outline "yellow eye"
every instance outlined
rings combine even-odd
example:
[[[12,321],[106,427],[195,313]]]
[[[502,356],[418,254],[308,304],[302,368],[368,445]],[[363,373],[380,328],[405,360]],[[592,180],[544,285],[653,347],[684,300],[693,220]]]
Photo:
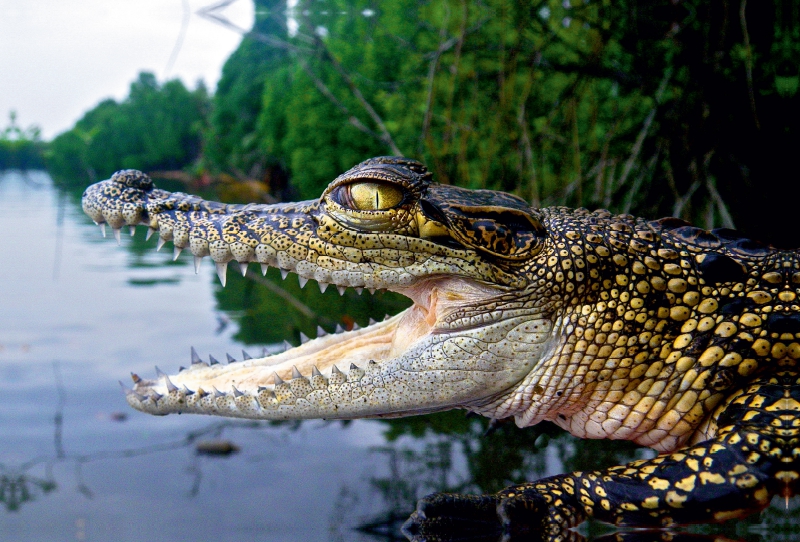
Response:
[[[345,206],[355,210],[377,211],[390,209],[400,204],[403,199],[403,191],[397,187],[389,184],[381,183],[361,182],[346,185],[341,188],[341,203]]]

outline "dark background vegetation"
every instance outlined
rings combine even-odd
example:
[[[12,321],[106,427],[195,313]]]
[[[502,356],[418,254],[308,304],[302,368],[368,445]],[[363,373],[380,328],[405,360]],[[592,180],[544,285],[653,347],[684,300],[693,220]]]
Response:
[[[118,168],[134,167],[187,180],[226,183],[233,198],[313,198],[335,176],[370,155],[401,154],[426,161],[439,182],[507,190],[538,204],[601,207],[653,217],[676,215],[704,227],[736,227],[748,235],[782,246],[800,246],[785,190],[797,177],[793,161],[798,144],[800,29],[800,6],[795,0],[619,0],[517,1],[417,0],[334,0],[301,2],[292,14],[300,26],[296,36],[287,37],[285,2],[256,0],[256,23],[227,62],[213,97],[201,86],[191,91],[177,80],[159,83],[152,74],[140,73],[125,101],[105,100],[47,146],[47,165],[57,178],[87,181],[105,177]],[[12,122],[0,143],[2,167],[29,167],[41,164],[21,149],[44,148],[35,134],[19,133]],[[244,181],[249,190],[232,187],[235,180]]]

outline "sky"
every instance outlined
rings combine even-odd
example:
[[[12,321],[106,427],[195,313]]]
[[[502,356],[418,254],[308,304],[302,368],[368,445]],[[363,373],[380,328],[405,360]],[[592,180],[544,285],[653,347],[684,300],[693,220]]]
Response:
[[[0,130],[7,125],[9,112],[16,111],[18,124],[24,128],[35,125],[41,129],[43,138],[47,140],[68,129],[87,111],[106,98],[124,99],[131,83],[140,71],[152,71],[160,82],[177,77],[192,89],[201,78],[212,91],[219,78],[223,63],[240,42],[242,36],[234,30],[197,15],[198,10],[216,4],[220,0],[0,0]],[[239,27],[250,29],[254,15],[251,0],[234,0],[218,13]],[[184,18],[189,15],[181,46],[171,63],[171,58],[181,37]]]

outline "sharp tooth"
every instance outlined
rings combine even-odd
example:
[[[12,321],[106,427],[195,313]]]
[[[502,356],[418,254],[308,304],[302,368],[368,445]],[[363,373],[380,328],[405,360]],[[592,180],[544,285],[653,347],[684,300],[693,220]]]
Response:
[[[321,372],[319,370],[316,366],[317,365],[313,365],[312,368],[312,376],[321,376]]]
[[[346,287],[342,286],[337,286],[337,290],[338,290],[340,296],[344,295],[345,291],[346,291]]]
[[[232,386],[233,394],[235,398],[241,397],[243,396],[245,395],[234,386]]]
[[[157,252],[161,250],[161,248],[165,245],[166,241],[166,240],[160,237],[159,237],[156,248]]]
[[[145,241],[148,241],[156,230],[153,228],[148,227],[148,229],[146,233],[146,236]]]
[[[388,314],[385,314],[384,318],[384,322],[385,321],[391,318],[392,317]]]
[[[166,385],[169,392],[178,391],[178,389],[176,385],[171,381],[167,375],[164,375],[164,380]]]
[[[121,239],[120,228],[112,228],[113,233],[116,241],[118,245],[121,245]]]
[[[355,363],[351,363],[349,369],[352,370],[359,370],[359,368]]]
[[[141,380],[141,379],[137,374],[133,373],[131,373],[131,377],[134,384],[138,384]]]
[[[262,275],[266,276],[269,266],[266,264],[262,264],[264,263],[260,264]]]
[[[284,340],[283,343],[284,351],[288,351],[288,350],[292,349],[292,347],[291,343],[288,342],[288,340]]]
[[[278,375],[275,371],[273,374],[274,384],[276,386],[283,384],[284,382]]]
[[[230,364],[236,361],[236,359],[231,356],[232,355],[226,353],[227,362]]]
[[[226,282],[227,262],[223,263],[216,262],[216,269],[218,277],[223,287],[226,287]]]
[[[335,329],[335,333],[339,334],[340,333],[344,332],[344,331],[343,327],[339,324],[337,324]]]
[[[202,363],[202,361],[199,356],[195,348],[192,345],[191,350],[191,362],[193,365],[197,364]]]
[[[298,274],[298,281],[301,288],[304,288],[308,281],[308,279],[300,276]]]
[[[219,363],[219,361],[211,355],[209,355],[209,365],[215,365]]]
[[[183,389],[185,395],[192,395],[196,392],[191,390],[184,384]]]
[[[130,235],[132,238],[135,234],[135,232],[136,230],[134,225],[130,225],[129,228]]]
[[[120,380],[120,384],[126,395],[127,396],[131,395],[132,396],[136,397],[140,402],[144,402],[146,399],[146,397],[140,394],[129,388],[127,388]]]
[[[323,282],[318,282],[318,285],[321,292],[324,293],[330,284]]]
[[[163,371],[162,372],[158,366],[155,366],[155,369],[157,377],[160,378],[166,376],[166,375]]]
[[[369,360],[368,364],[373,367],[377,365],[377,362],[374,360]]]
[[[307,336],[302,332],[300,332],[300,338],[301,344],[305,344],[306,343],[310,340],[308,336]]]
[[[177,246],[174,246],[173,262],[174,261],[176,261],[180,255],[183,249]]]
[[[287,271],[289,270],[281,269],[281,275],[283,280],[285,280],[287,277],[289,272]]]
[[[202,260],[202,256],[194,256],[194,266],[195,274],[198,274],[199,272]]]
[[[323,337],[327,335],[328,334],[326,330],[320,326],[318,324],[317,331],[317,337]]]
[[[332,366],[332,374],[343,374],[338,368],[335,364],[333,365]]]
[[[364,289],[365,288],[359,287],[358,287],[354,289],[358,295],[361,295],[363,293]]]
[[[376,291],[374,288],[370,288],[367,290],[371,293],[370,294],[374,295]]]
[[[357,323],[353,323],[353,325],[351,331],[357,331],[357,330],[361,329],[359,325]]]
[[[267,357],[268,355],[268,351],[266,347],[262,347],[262,357]]]
[[[187,369],[184,368],[186,367],[181,366],[180,365],[178,370],[179,374],[181,372]]]
[[[156,392],[152,392],[154,393],[148,397],[151,398],[152,398],[154,403],[156,403],[164,396]]]
[[[247,360],[254,359],[244,350],[242,350],[243,358],[243,360]]]
[[[374,319],[370,317],[369,320],[369,324],[370,326],[376,323],[377,323]]]
[[[239,266],[242,276],[245,277],[247,273],[248,267],[248,262],[239,262]]]
[[[297,368],[297,367],[293,365],[292,368],[292,377],[293,379],[298,378],[302,378],[302,374],[300,372]]]
[[[104,223],[99,223],[98,226],[99,226],[103,237],[105,238],[106,236],[106,223],[102,222]]]
[[[216,387],[212,386],[212,388],[214,391],[214,396],[217,397],[225,397],[227,393],[219,391]]]

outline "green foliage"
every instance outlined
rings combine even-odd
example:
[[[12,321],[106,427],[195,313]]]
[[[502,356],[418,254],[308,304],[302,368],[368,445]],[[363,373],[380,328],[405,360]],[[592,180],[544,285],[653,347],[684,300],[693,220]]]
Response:
[[[285,9],[285,2],[274,0],[254,0],[256,5],[256,22],[252,34],[246,35],[237,49],[226,61],[213,99],[209,127],[204,136],[206,147],[204,158],[206,165],[215,170],[231,173],[240,178],[262,176],[271,160],[261,154],[261,146],[255,134],[258,115],[262,108],[262,93],[268,77],[281,78],[278,74],[284,70],[287,64],[287,54],[283,49],[272,47],[263,38],[282,33],[282,24],[280,20]]]
[[[301,198],[316,197],[334,176],[370,155],[400,153],[426,161],[439,182],[512,191],[538,205],[555,204],[608,208],[652,216],[677,215],[707,227],[737,226],[756,238],[773,229],[773,242],[786,242],[794,227],[774,228],[775,220],[792,221],[789,214],[776,217],[770,202],[780,195],[779,172],[790,169],[791,150],[798,144],[797,69],[790,59],[800,47],[800,20],[780,2],[749,3],[743,19],[737,3],[647,1],[639,0],[588,2],[486,0],[480,4],[463,0],[400,1],[332,0],[303,1],[289,14],[300,25],[296,37],[287,37],[282,14],[272,0],[257,0],[257,26],[230,60],[214,102],[214,122],[207,142],[209,166],[259,177],[276,165],[288,172]]]
[[[270,269],[265,279],[256,271],[251,271],[245,279],[229,271],[226,288],[218,287],[217,296],[219,308],[230,312],[240,327],[235,339],[247,344],[279,344],[286,340],[299,345],[301,333],[309,337],[316,337],[318,325],[330,333],[338,326],[349,329],[355,324],[365,326],[370,319],[381,320],[388,314],[397,314],[411,303],[406,298],[390,292],[359,296],[353,290],[349,290],[341,297],[333,285],[323,294],[310,286],[302,289],[295,278],[282,281],[278,269]]]
[[[9,114],[9,125],[0,132],[0,171],[8,169],[39,169],[44,167],[43,156],[45,145],[41,140],[40,128],[33,126],[23,130],[16,122],[16,112],[12,110]]]
[[[201,150],[201,135],[206,121],[209,99],[205,87],[201,84],[193,91],[188,90],[180,80],[171,80],[160,85],[153,74],[142,72],[131,85],[128,97],[119,103],[111,99],[105,100],[84,115],[71,130],[59,135],[51,142],[47,156],[48,170],[58,178],[76,180],[81,183],[106,177],[118,169],[134,168],[146,171],[180,169],[197,159]]]

